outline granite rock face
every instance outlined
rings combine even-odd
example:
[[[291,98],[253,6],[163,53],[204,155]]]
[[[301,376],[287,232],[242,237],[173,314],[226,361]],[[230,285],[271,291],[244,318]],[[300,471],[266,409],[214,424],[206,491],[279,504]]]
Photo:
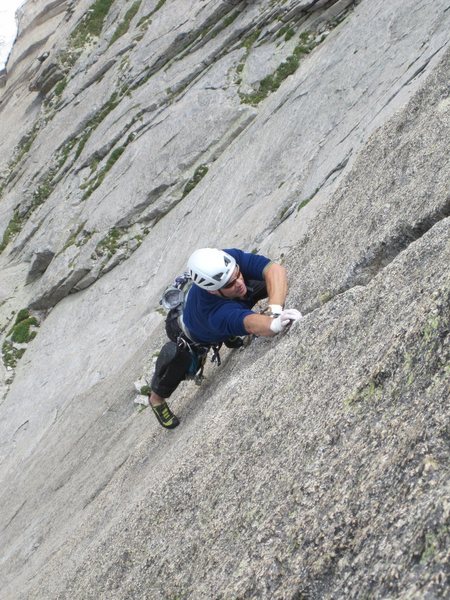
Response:
[[[450,166],[449,9],[444,0],[279,1],[68,1],[28,0],[20,12],[19,31],[0,93],[0,345],[0,464],[1,598],[321,598],[439,598],[448,590],[450,506],[448,498],[450,363]],[[150,412],[134,406],[133,381],[151,374],[151,356],[165,339],[158,300],[166,284],[183,269],[191,250],[206,245],[258,251],[286,264],[290,282],[288,303],[306,315],[288,334],[271,340],[256,339],[245,350],[224,352],[220,369],[209,365],[205,384],[182,383],[170,403],[183,422],[173,433],[161,430]],[[11,330],[25,307],[40,325],[24,343],[11,344]]]

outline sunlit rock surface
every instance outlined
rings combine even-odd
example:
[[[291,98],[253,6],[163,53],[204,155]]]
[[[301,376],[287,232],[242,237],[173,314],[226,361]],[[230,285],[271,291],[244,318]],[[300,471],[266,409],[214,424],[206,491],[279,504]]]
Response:
[[[28,1],[21,10],[18,34],[0,93],[0,345],[0,464],[1,598],[278,598],[443,597],[448,586],[450,505],[448,499],[449,430],[450,172],[448,153],[450,103],[448,86],[450,13],[446,1],[193,1]],[[163,289],[183,268],[191,251],[202,245],[245,248],[284,262],[290,275],[289,303],[306,315],[287,335],[272,340],[256,339],[244,351],[224,352],[221,368],[209,366],[203,387],[183,383],[170,401],[183,424],[170,434],[159,427],[152,414],[135,406],[133,381],[151,373],[152,356],[165,338],[158,300]],[[17,329],[24,308],[38,322],[19,343]]]

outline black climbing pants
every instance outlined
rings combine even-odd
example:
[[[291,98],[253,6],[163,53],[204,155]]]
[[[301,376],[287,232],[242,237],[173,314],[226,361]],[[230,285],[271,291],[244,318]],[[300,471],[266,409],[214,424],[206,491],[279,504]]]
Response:
[[[156,362],[155,369],[151,384],[152,391],[164,398],[168,398],[175,390],[181,381],[185,379],[190,367],[192,359],[191,353],[188,349],[178,347],[176,342],[172,341],[168,341],[162,348]]]
[[[163,398],[168,398],[175,391],[178,386],[186,377],[190,370],[192,363],[196,361],[196,356],[192,355],[196,352],[195,345],[191,351],[185,345],[177,343],[177,340],[182,333],[174,313],[170,311],[166,319],[166,332],[170,340],[162,348],[156,362],[154,374],[151,383],[151,390]],[[264,281],[251,280],[247,283],[248,295],[253,305],[257,302],[267,297],[267,289]],[[199,355],[204,354],[205,350],[203,345],[198,351]]]

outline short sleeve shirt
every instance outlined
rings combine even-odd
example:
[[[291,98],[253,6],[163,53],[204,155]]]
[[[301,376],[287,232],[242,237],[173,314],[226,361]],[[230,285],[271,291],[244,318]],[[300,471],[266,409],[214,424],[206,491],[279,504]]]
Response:
[[[241,336],[248,335],[243,323],[246,316],[254,313],[251,309],[253,302],[252,298],[243,298],[229,299],[214,295],[194,284],[189,291],[183,313],[183,320],[193,340],[197,342],[210,343],[220,343],[232,336]],[[233,256],[240,269],[245,281],[254,280],[264,281],[263,270],[270,263],[269,259],[263,256],[244,252],[238,249],[225,249],[224,251]]]

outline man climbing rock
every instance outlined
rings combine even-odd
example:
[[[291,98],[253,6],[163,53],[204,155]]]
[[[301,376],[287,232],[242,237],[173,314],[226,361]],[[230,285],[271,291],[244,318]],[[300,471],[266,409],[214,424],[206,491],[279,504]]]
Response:
[[[166,320],[166,331],[170,341],[163,346],[155,366],[155,371],[151,384],[149,403],[162,427],[170,429],[177,427],[180,421],[171,411],[166,400],[189,373],[194,373],[212,347],[217,354],[221,343],[232,349],[243,345],[242,336],[251,335],[272,337],[281,332],[293,322],[302,316],[297,309],[283,309],[287,291],[287,278],[285,268],[263,256],[244,252],[238,249],[223,250],[208,248],[195,250],[188,260],[188,273],[192,284],[185,295],[183,305],[170,311]],[[264,314],[253,312],[252,307],[260,300],[268,297],[269,311]]]

